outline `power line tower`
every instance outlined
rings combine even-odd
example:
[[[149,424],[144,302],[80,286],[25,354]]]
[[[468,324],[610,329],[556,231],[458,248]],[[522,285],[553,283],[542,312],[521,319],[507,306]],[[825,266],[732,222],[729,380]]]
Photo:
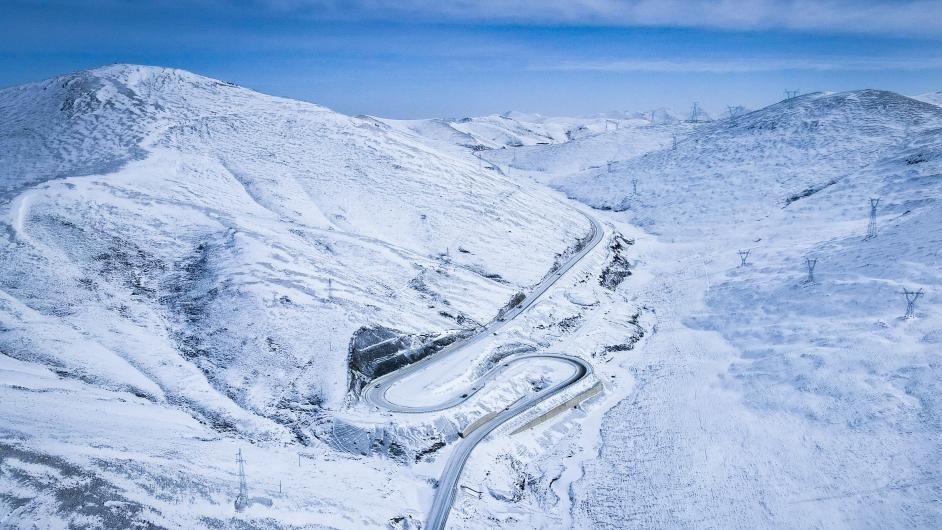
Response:
[[[237,454],[237,461],[239,468],[239,492],[234,504],[237,511],[242,511],[248,506],[249,502],[244,466],[245,461],[242,456],[241,447]]]
[[[809,284],[814,283],[814,270],[817,262],[817,258],[806,258],[805,260],[807,268],[808,274],[805,283]]]
[[[699,106],[698,102],[694,101],[692,107],[688,122],[694,123],[698,123],[706,120],[701,120],[700,117],[704,112]]]
[[[676,150],[677,146],[677,136],[676,134],[672,134],[672,150]]]
[[[747,261],[749,256],[751,252],[751,249],[748,249],[744,250],[739,250],[738,253],[741,259],[741,263],[740,267],[743,267],[747,265]]]
[[[784,93],[784,99],[786,100],[794,98],[798,96],[799,94],[799,90],[795,89],[797,90],[785,90]]]
[[[911,319],[915,318],[915,306],[916,302],[924,293],[923,289],[918,289],[920,290],[914,291],[904,289],[903,293],[906,298],[907,304],[907,308],[906,313],[904,317],[906,319]]]
[[[876,237],[876,214],[878,205],[880,201],[880,198],[870,198],[870,211],[868,227],[867,234],[864,240],[868,240]]]
[[[632,190],[634,195],[637,195],[638,191],[637,192],[637,187],[638,179],[636,178],[632,178]]]
[[[737,117],[744,115],[747,111],[746,107],[739,105],[732,105],[728,107],[728,111],[731,119]]]

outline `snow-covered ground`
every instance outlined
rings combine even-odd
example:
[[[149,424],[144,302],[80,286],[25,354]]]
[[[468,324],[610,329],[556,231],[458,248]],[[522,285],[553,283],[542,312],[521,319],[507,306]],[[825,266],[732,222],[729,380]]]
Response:
[[[942,113],[940,109],[887,91],[805,95],[735,119],[701,126],[675,148],[656,151],[618,165],[612,172],[589,170],[555,180],[557,186],[591,204],[622,211],[613,215],[657,234],[656,240],[641,238],[635,249],[652,280],[634,286],[642,304],[655,311],[655,329],[639,354],[625,363],[635,379],[631,395],[604,415],[597,458],[587,461],[582,479],[573,486],[576,526],[599,528],[652,527],[742,528],[933,528],[942,525],[942,396],[939,342],[942,330],[938,292],[942,289]],[[916,319],[905,319],[904,289],[926,291],[916,305]],[[878,198],[877,237],[866,240],[870,198]],[[807,282],[806,258],[815,259],[814,282]],[[739,250],[751,250],[746,266],[740,266]]]
[[[0,91],[0,107],[4,238],[0,250],[0,350],[7,376],[2,390],[4,448],[21,456],[4,461],[3,511],[18,522],[37,520],[37,511],[78,525],[85,515],[69,508],[78,493],[17,489],[22,479],[12,466],[48,459],[58,471],[73,476],[99,476],[116,461],[107,482],[121,481],[119,500],[146,506],[160,524],[185,528],[202,518],[232,517],[234,448],[243,445],[258,488],[294,484],[286,503],[311,516],[286,511],[247,512],[245,518],[273,519],[272,525],[311,521],[344,527],[344,517],[379,524],[406,513],[421,517],[433,489],[390,461],[339,455],[316,440],[318,422],[329,421],[348,399],[347,343],[359,327],[386,327],[402,333],[445,333],[486,323],[519,291],[535,283],[590,229],[583,215],[560,208],[558,199],[540,187],[510,181],[472,159],[435,151],[416,137],[307,103],[276,98],[178,70],[115,65]],[[314,451],[308,480],[278,470],[295,461],[297,451]],[[199,484],[204,473],[207,495],[187,495],[187,484]],[[153,503],[166,495],[179,495],[177,508]],[[357,490],[380,492],[363,502]],[[357,482],[353,488],[327,486]],[[394,492],[381,485],[395,480]]]
[[[549,351],[581,356],[593,365],[593,379],[559,399],[562,403],[601,381],[603,391],[559,412],[556,401],[498,429],[476,449],[463,473],[449,524],[455,528],[932,528],[942,526],[942,369],[940,364],[942,268],[942,108],[885,91],[803,95],[732,119],[689,124],[664,111],[563,119],[516,113],[458,120],[394,120],[344,116],[319,106],[269,96],[179,70],[115,65],[0,91],[0,418],[0,527],[175,528],[419,527],[429,510],[437,479],[461,428],[560,377],[558,366],[520,364],[454,410],[410,416],[373,410],[349,391],[348,350],[370,331],[416,341],[476,330],[561,261],[590,229],[583,212],[604,224],[604,239],[525,312],[483,342],[478,357],[450,372],[457,384],[468,384],[510,352]],[[272,500],[235,512],[237,449],[245,455],[250,495]],[[903,289],[924,290],[913,319],[904,319]],[[866,239],[870,197],[879,197],[875,238]],[[805,258],[815,259],[814,281],[808,283]],[[736,251],[751,251],[743,267]]]
[[[914,97],[915,99],[936,105],[942,105],[942,91],[938,91],[919,95]]]

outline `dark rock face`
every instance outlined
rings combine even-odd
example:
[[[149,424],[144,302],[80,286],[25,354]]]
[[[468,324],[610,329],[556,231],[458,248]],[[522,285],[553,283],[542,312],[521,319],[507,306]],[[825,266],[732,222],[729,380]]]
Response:
[[[613,291],[631,274],[631,270],[630,263],[626,257],[627,251],[627,247],[634,244],[634,240],[628,240],[619,235],[614,238],[610,246],[610,249],[612,257],[610,262],[602,272],[599,278],[599,285]]]
[[[356,331],[350,341],[348,362],[349,380],[349,390],[358,394],[366,384],[376,378],[394,371],[401,367],[418,361],[454,342],[470,335],[472,330],[459,330],[446,332],[439,334],[406,334],[401,331],[380,326],[372,327],[364,327]]]

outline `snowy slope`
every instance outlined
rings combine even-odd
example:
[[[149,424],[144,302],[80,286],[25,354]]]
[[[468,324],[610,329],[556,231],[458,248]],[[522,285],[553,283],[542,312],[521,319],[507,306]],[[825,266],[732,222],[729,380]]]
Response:
[[[488,339],[466,371],[470,378],[509,352],[555,351],[588,359],[604,390],[594,398],[522,433],[510,424],[474,450],[449,522],[456,528],[934,528],[942,525],[942,406],[939,402],[942,270],[942,108],[884,91],[810,94],[730,119],[690,125],[663,111],[646,116],[619,112],[587,118],[556,118],[516,113],[461,120],[392,120],[344,116],[315,105],[277,98],[178,70],[116,64],[0,91],[0,414],[0,521],[13,527],[413,528],[425,520],[441,465],[454,447],[444,435],[546,383],[547,367],[520,371],[490,386],[457,410],[410,419],[348,404],[347,350],[358,328],[388,327],[406,334],[445,335],[487,322],[519,291],[538,282],[588,229],[585,219],[532,181],[544,182],[596,208],[607,238],[539,301]],[[375,426],[383,444],[418,438],[441,442],[415,458],[337,451],[331,421],[362,439],[355,422]],[[250,493],[274,501],[234,511],[236,449],[245,454]],[[880,197],[876,238],[864,239],[870,197]],[[903,289],[921,289],[914,319],[903,319]],[[805,257],[817,259],[814,282],[806,282]],[[735,252],[749,249],[745,267]]]
[[[535,186],[510,182],[494,171],[480,169],[474,159],[437,151],[413,136],[307,103],[272,97],[179,70],[115,64],[0,91],[0,214],[4,236],[0,248],[0,352],[13,378],[3,388],[5,404],[19,403],[36,390],[15,381],[39,369],[41,385],[60,387],[2,427],[4,438],[18,439],[25,458],[44,458],[37,450],[65,456],[103,432],[106,440],[130,440],[121,425],[102,426],[82,419],[105,397],[114,403],[100,410],[118,415],[134,401],[133,416],[173,417],[166,429],[190,430],[199,438],[228,440],[222,453],[207,447],[209,466],[228,465],[240,435],[257,443],[288,443],[299,438],[311,441],[310,421],[343,405],[347,389],[347,344],[357,328],[383,326],[407,333],[445,333],[487,322],[519,291],[537,282],[589,228],[587,221]],[[389,510],[417,509],[415,502],[377,500],[366,508],[381,516]],[[139,449],[145,454],[164,454],[168,447],[156,442]],[[197,442],[180,449],[183,462],[197,457]],[[47,427],[60,420],[54,413],[74,418],[77,426]],[[351,463],[350,474],[375,467]],[[69,401],[50,399],[61,391]]]
[[[397,120],[382,118],[378,120],[399,130],[410,131],[426,139],[438,142],[449,143],[477,149],[502,149],[510,147],[561,144],[577,139],[591,137],[626,126],[649,125],[652,115],[657,123],[671,123],[675,121],[672,115],[663,109],[649,113],[613,112],[601,115],[586,117],[553,117],[515,112],[471,118],[448,119]]]
[[[914,96],[914,99],[933,104],[938,106],[942,106],[942,91],[938,92],[934,92],[923,94],[918,96]]]
[[[549,117],[511,112],[503,115],[457,120],[401,120],[377,119],[377,122],[408,133],[412,133],[440,149],[451,149],[457,153],[468,148],[474,149],[483,160],[508,172],[523,171],[540,182],[550,181],[589,168],[607,167],[607,162],[625,160],[671,145],[674,137],[687,135],[693,126],[677,118],[665,108],[648,112],[629,112],[615,111],[584,118]]]
[[[587,170],[556,181],[568,193],[656,233],[658,239],[638,248],[655,278],[639,287],[639,299],[657,313],[657,329],[641,355],[624,363],[635,376],[633,395],[605,415],[598,459],[585,464],[585,477],[574,486],[577,524],[588,527],[867,528],[940,526],[942,515],[937,502],[942,484],[939,341],[942,331],[942,269],[942,113],[939,108],[892,93],[866,90],[835,94],[813,94],[780,103],[732,120],[701,126],[676,146],[620,163],[613,171]],[[906,306],[902,290],[922,288],[926,294],[917,302],[916,319],[901,319]],[[865,239],[870,197],[879,197],[876,238]],[[808,284],[805,257],[816,259],[814,281]],[[742,268],[737,250],[752,251]]]
[[[653,125],[644,121],[635,121],[620,124],[619,128],[593,135],[574,139],[565,143],[545,145],[524,146],[511,149],[484,151],[482,157],[492,163],[515,170],[523,171],[539,181],[551,183],[581,171],[609,171],[609,163],[616,164],[624,160],[630,160],[648,152],[664,149],[672,144],[675,136],[681,138],[691,130],[693,125],[681,122],[671,122]]]
[[[811,94],[788,100],[742,116],[699,126],[696,133],[678,142],[676,149],[665,149],[617,164],[611,173],[600,167],[560,178],[552,183],[571,195],[598,207],[632,211],[633,221],[658,232],[665,230],[675,231],[708,221],[719,230],[727,230],[729,226],[754,220],[803,196],[834,185],[858,171],[896,152],[904,137],[940,126],[942,114],[936,107],[887,92],[868,90],[835,94]],[[632,179],[637,179],[638,196],[633,193]]]

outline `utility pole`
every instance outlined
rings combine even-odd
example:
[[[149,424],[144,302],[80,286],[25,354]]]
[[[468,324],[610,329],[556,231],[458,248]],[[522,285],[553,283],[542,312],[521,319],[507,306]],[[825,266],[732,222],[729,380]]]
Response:
[[[330,278],[328,278],[328,300],[332,300],[332,279]]]
[[[607,171],[608,173],[612,173],[613,162],[612,161],[608,161],[607,164]]]
[[[913,291],[904,289],[903,293],[906,298],[907,304],[907,309],[905,314],[904,319],[915,319],[915,307],[916,301],[925,293],[921,287],[918,291]]]
[[[864,240],[868,240],[876,237],[876,213],[880,198],[870,198],[870,213],[867,234]]]
[[[636,195],[637,195],[637,185],[638,179],[636,178],[632,178],[632,186],[633,194]]]
[[[672,134],[672,141],[673,139],[672,148],[674,150],[676,150],[677,144],[677,137],[676,133],[674,134]]]

